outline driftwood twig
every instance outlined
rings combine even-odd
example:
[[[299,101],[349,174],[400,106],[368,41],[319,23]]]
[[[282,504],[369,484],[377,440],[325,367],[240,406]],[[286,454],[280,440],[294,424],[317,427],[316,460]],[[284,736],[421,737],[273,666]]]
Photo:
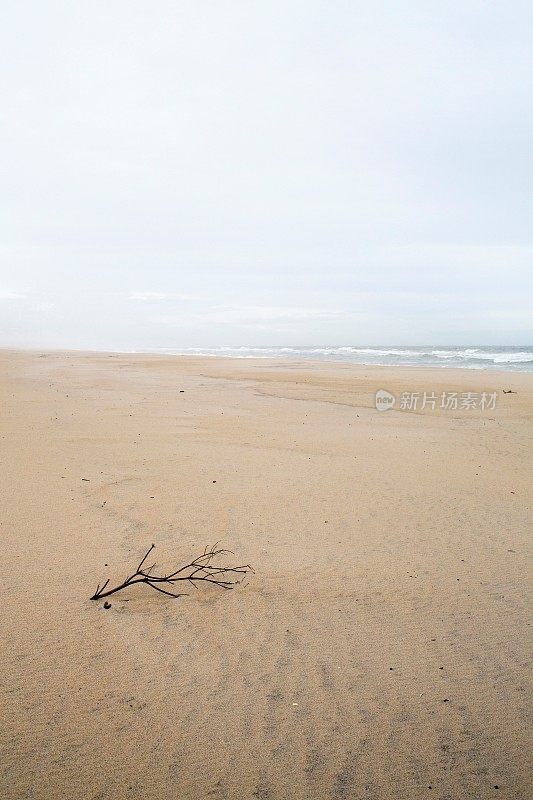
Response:
[[[144,567],[145,562],[156,545],[152,544],[138,565],[135,572],[120,584],[112,588],[107,588],[109,580],[98,586],[91,600],[96,600],[107,597],[137,583],[144,583],[153,589],[174,598],[186,596],[186,593],[178,593],[168,590],[165,586],[173,588],[179,582],[187,582],[196,589],[199,582],[211,583],[223,589],[230,589],[242,582],[243,578],[239,579],[235,576],[245,576],[250,572],[254,571],[250,565],[224,566],[216,566],[213,562],[221,555],[233,555],[232,551],[220,548],[216,542],[212,547],[206,547],[202,554],[189,563],[170,573],[161,575],[154,575],[155,563],[148,567]]]

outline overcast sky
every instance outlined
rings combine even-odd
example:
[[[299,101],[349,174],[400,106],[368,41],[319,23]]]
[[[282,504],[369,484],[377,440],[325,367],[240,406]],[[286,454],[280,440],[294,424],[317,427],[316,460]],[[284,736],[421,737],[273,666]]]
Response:
[[[532,142],[533,138],[533,4],[528,0],[95,0],[3,0],[0,24],[1,105],[0,278],[0,346],[75,347],[110,349],[232,345],[405,344],[527,344],[533,342]]]

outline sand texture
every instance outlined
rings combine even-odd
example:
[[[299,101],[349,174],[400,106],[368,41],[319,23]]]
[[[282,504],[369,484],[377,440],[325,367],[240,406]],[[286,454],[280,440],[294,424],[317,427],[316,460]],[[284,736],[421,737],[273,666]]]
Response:
[[[533,376],[489,371],[423,370],[249,360],[188,359],[138,355],[14,353],[0,352],[1,539],[1,689],[0,796],[5,800],[308,800],[453,800],[531,797],[527,722],[531,636],[528,624],[526,550],[531,529]],[[111,598],[111,609],[89,599],[101,579],[122,580],[153,541],[159,565],[180,565],[218,539],[257,571],[247,584],[227,593],[209,586],[176,601],[140,585]],[[498,391],[495,410],[375,411],[373,394],[379,387],[394,391]]]

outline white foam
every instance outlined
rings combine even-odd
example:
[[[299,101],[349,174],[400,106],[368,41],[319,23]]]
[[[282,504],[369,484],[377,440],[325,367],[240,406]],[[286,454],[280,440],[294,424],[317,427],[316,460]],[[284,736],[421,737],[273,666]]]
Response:
[[[159,352],[210,357],[221,356],[244,359],[261,358],[259,359],[291,357],[347,361],[367,365],[389,365],[459,367],[474,369],[483,369],[494,367],[522,370],[533,370],[533,348],[517,350],[491,347],[445,348],[421,347],[416,349],[397,347],[359,347],[345,346],[304,347],[282,346],[271,347],[223,346],[208,348],[162,348]]]

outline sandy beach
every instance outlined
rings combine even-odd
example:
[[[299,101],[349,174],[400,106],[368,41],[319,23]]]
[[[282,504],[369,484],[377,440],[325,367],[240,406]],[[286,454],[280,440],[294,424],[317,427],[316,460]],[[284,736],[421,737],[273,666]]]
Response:
[[[531,530],[533,375],[477,370],[388,368],[338,364],[80,353],[1,352],[0,356],[1,518],[2,555],[0,795],[7,800],[245,800],[453,800],[530,797],[527,714],[530,689],[526,551]],[[181,565],[218,540],[256,573],[231,592],[205,586],[176,601],[140,585],[110,597],[111,609],[89,599],[101,580],[123,581],[152,542],[160,566]],[[376,410],[373,397],[379,388],[393,392],[497,392],[495,408]]]

